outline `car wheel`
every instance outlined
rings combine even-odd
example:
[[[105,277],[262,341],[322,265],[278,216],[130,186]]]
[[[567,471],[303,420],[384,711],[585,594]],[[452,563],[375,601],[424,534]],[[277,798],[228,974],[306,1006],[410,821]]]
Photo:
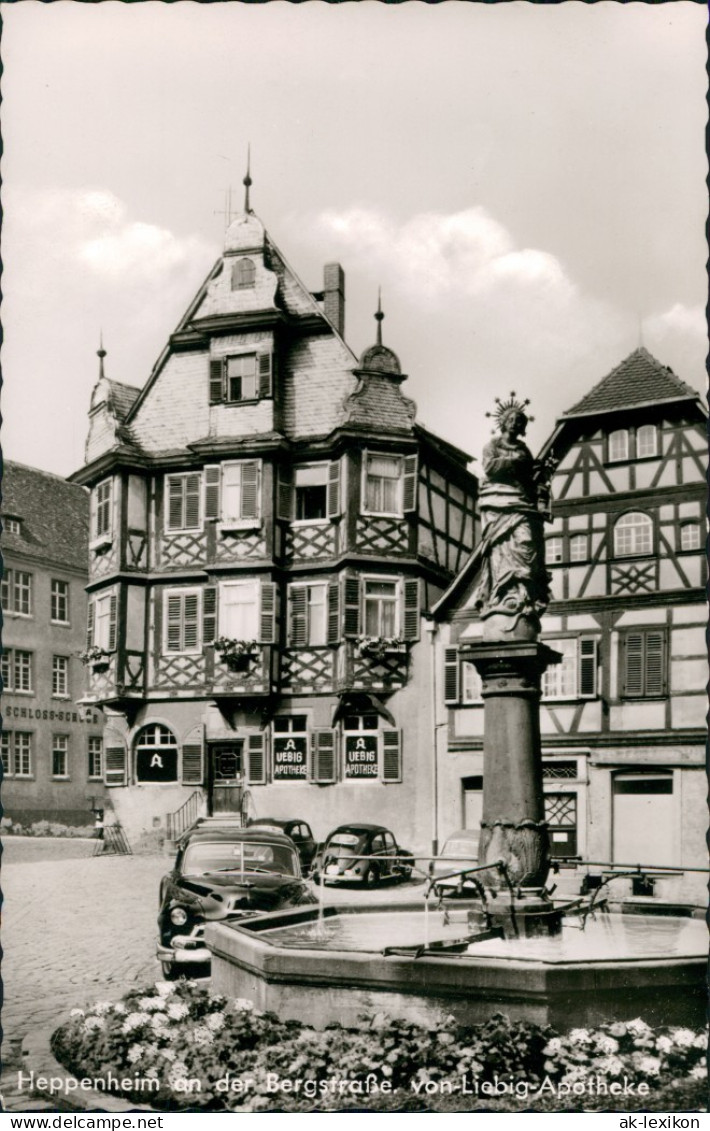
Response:
[[[376,867],[370,865],[364,875],[363,880],[364,886],[369,889],[373,889],[377,887],[379,883],[379,873]]]
[[[165,980],[174,980],[176,976],[174,964],[164,961],[161,963],[163,976]]]

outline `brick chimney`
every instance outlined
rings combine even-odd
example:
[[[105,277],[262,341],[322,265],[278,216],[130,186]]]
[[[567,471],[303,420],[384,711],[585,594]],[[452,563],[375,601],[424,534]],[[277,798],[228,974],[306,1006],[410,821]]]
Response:
[[[343,270],[339,263],[331,263],[324,266],[324,312],[342,337],[344,336],[345,320],[345,280]]]

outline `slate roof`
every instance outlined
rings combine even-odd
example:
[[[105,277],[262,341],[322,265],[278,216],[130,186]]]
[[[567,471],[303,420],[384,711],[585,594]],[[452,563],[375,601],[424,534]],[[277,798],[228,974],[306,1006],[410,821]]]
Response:
[[[644,348],[640,346],[597,384],[576,404],[564,413],[562,418],[614,411],[653,402],[684,399],[698,399],[698,393],[675,375],[670,368],[661,364]]]
[[[412,431],[416,414],[415,402],[401,393],[399,385],[386,377],[380,377],[374,374],[363,374],[358,388],[346,401],[346,421],[351,426],[364,427],[377,430]]]
[[[21,519],[20,534],[13,534],[5,528],[2,533],[2,550],[9,556],[13,551],[27,558],[88,573],[89,495],[83,487],[70,483],[58,476],[19,463],[4,461],[2,484],[2,515]]]
[[[141,390],[137,387],[106,378],[107,383],[110,389],[110,395],[111,405],[118,419],[123,420],[136,400],[139,395]]]

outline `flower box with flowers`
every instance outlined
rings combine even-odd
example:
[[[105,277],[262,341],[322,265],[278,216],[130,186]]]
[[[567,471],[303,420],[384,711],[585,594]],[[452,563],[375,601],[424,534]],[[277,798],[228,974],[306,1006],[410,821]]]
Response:
[[[221,662],[228,667],[230,671],[241,672],[247,671],[251,662],[258,657],[259,645],[257,641],[240,640],[223,636],[217,638],[214,643],[215,652],[220,656]]]
[[[380,637],[360,636],[356,643],[356,652],[358,656],[364,658],[381,659],[388,655],[404,654],[407,650],[407,643],[399,637]]]
[[[101,648],[95,645],[88,648],[84,651],[78,654],[80,661],[94,672],[106,671],[110,663],[110,656]]]

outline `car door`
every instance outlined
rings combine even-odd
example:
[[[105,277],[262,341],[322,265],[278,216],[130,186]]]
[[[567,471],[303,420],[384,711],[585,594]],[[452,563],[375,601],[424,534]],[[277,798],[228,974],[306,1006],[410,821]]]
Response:
[[[397,845],[392,832],[384,832],[384,854],[386,861],[385,866],[387,870],[386,875],[392,875],[395,871],[396,859],[398,851]]]
[[[304,872],[308,871],[312,862],[316,849],[316,843],[313,837],[311,829],[307,823],[303,822],[298,826],[300,839],[297,842]]]
[[[376,868],[381,879],[388,875],[388,871],[385,846],[384,837],[382,833],[376,833],[371,840],[369,854],[377,858]]]

